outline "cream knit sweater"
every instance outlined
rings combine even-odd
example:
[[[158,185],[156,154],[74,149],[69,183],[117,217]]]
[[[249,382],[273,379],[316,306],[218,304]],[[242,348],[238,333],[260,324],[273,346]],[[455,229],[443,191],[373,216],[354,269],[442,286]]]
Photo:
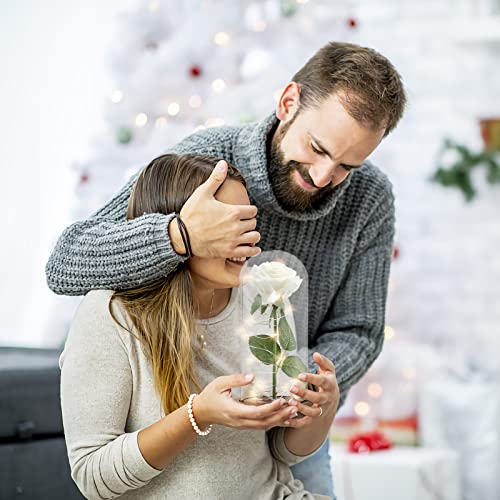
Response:
[[[128,332],[116,324],[109,313],[108,305],[112,290],[94,290],[85,295],[77,311],[60,358],[61,376],[61,399],[64,429],[72,477],[83,494],[91,499],[108,499],[120,496],[127,499],[279,500],[318,499],[330,498],[304,491],[302,482],[293,477],[289,466],[308,458],[294,455],[284,445],[284,428],[275,427],[269,430],[240,430],[216,425],[208,436],[198,438],[163,470],[158,470],[149,465],[141,454],[137,440],[138,432],[162,418],[164,414],[154,388],[150,364],[137,340]],[[240,320],[235,304],[240,291],[234,287],[227,307],[216,316],[208,320],[205,351],[197,357],[196,370],[199,383],[203,387],[216,377],[240,372],[235,332]],[[120,322],[125,323],[124,312],[115,301],[112,308]]]

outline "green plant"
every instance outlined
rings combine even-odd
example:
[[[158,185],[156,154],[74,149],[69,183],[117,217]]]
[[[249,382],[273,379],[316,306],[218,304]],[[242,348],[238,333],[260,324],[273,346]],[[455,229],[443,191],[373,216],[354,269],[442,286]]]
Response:
[[[491,184],[500,183],[500,172],[499,151],[487,150],[479,152],[475,152],[464,145],[457,143],[450,139],[445,139],[438,155],[437,167],[430,180],[437,183],[445,187],[454,187],[462,191],[466,201],[470,202],[476,195],[476,190],[473,185],[471,175],[473,169],[481,165],[486,166],[486,175],[487,181]],[[454,156],[453,160],[446,165],[444,163],[446,156]]]
[[[277,372],[280,368],[284,373],[290,377],[296,378],[302,372],[307,372],[307,368],[299,356],[291,355],[287,355],[286,352],[295,350],[297,346],[296,340],[293,332],[285,316],[285,305],[281,298],[279,301],[271,305],[272,310],[269,317],[268,325],[273,324],[273,335],[257,335],[249,337],[249,346],[252,353],[256,358],[264,364],[273,366],[272,393],[272,398],[276,399],[276,392]],[[252,316],[259,308],[262,315],[265,313],[270,304],[262,305],[262,297],[258,293],[251,307]]]

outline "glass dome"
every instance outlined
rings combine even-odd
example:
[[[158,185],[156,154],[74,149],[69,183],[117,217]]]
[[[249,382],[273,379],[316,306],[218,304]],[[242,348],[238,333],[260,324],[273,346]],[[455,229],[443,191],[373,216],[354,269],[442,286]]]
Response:
[[[308,282],[306,269],[294,255],[282,251],[275,250],[263,252],[259,255],[247,261],[240,274],[240,299],[237,305],[242,322],[237,332],[241,341],[240,348],[240,362],[241,372],[255,374],[254,379],[251,384],[239,388],[239,400],[246,404],[258,405],[265,404],[283,396],[286,401],[291,397],[302,400],[299,396],[290,393],[290,389],[294,384],[305,387],[306,383],[295,378],[302,372],[307,372],[308,354]]]

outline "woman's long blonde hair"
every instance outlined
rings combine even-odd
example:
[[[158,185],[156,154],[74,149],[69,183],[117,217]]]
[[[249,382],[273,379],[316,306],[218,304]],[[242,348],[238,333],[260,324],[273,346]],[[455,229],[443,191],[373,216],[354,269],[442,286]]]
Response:
[[[162,407],[166,415],[185,404],[190,394],[190,380],[198,392],[202,390],[196,378],[194,368],[194,349],[193,336],[197,329],[197,311],[193,302],[192,283],[191,275],[185,261],[166,277],[130,290],[116,291],[112,294],[109,304],[109,311],[115,321],[139,340],[145,353],[151,361],[154,384],[160,398]],[[219,159],[210,156],[166,154],[153,160],[139,175],[134,185],[128,204],[127,219],[133,219],[147,213],[157,213],[168,214],[175,212],[179,213],[183,205],[196,189],[207,180]],[[119,300],[138,335],[118,321],[112,310],[113,300]],[[227,178],[239,181],[246,187],[246,181],[235,166],[228,164]]]

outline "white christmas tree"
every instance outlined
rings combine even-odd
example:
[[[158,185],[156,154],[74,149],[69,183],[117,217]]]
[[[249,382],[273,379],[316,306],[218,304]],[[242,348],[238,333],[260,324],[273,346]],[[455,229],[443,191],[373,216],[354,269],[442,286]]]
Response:
[[[281,90],[290,80],[293,75],[322,45],[331,40],[355,41],[358,27],[349,2],[342,0],[186,0],[182,2],[171,0],[151,0],[140,3],[136,10],[121,18],[111,56],[115,87],[111,90],[106,114],[109,125],[108,134],[95,138],[93,146],[95,153],[89,163],[77,165],[79,182],[77,190],[76,220],[85,218],[112,197],[131,175],[169,147],[197,129],[227,124],[238,124],[262,118],[274,109]]]
[[[301,66],[322,46],[330,40],[355,42],[364,34],[354,15],[356,4],[342,0],[193,0],[150,0],[140,2],[137,8],[120,19],[110,60],[115,86],[110,90],[106,110],[109,132],[94,139],[94,155],[90,162],[76,166],[79,170],[75,219],[83,219],[110,199],[132,174],[184,137],[203,127],[238,124],[259,119],[273,111],[282,89]],[[373,379],[371,372],[350,395],[340,415],[376,418],[383,416],[386,406],[397,403],[389,397],[368,406],[365,395],[368,385],[372,394],[383,392],[380,373]],[[399,383],[401,377],[396,377],[394,383]]]

